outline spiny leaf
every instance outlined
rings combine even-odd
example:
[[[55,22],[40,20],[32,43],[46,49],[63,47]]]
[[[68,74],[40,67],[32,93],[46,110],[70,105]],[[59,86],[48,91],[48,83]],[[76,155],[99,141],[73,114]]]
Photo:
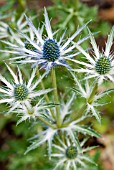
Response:
[[[76,126],[77,131],[84,133],[82,134],[87,134],[91,136],[94,136],[98,138],[102,136],[101,135],[91,128],[87,126],[83,125],[79,125],[81,126]]]

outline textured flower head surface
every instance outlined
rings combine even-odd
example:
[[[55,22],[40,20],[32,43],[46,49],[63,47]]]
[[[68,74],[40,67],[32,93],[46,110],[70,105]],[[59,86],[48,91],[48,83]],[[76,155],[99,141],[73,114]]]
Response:
[[[8,113],[13,111],[17,108],[22,104],[28,105],[29,108],[29,102],[34,98],[38,96],[44,95],[45,94],[51,91],[52,91],[52,89],[48,89],[44,90],[34,91],[37,86],[45,76],[46,74],[45,72],[38,80],[33,83],[32,83],[34,78],[35,78],[36,69],[34,69],[28,82],[29,83],[25,83],[22,77],[22,74],[19,68],[18,69],[18,75],[15,75],[15,74],[11,68],[7,65],[6,65],[8,69],[14,80],[15,81],[11,84],[10,82],[6,80],[6,78],[1,75],[0,76],[0,81],[4,83],[5,85],[5,87],[4,88],[0,88],[0,93],[4,94],[2,99],[0,99],[0,104],[3,103],[5,103],[10,104],[10,108],[11,107]]]
[[[64,170],[76,170],[80,167],[81,167],[85,168],[88,161],[88,163],[96,164],[90,159],[90,157],[84,153],[86,153],[86,152],[91,150],[92,149],[96,147],[89,147],[85,148],[84,145],[87,140],[88,139],[84,139],[81,143],[80,141],[81,148],[79,149],[75,143],[69,139],[68,135],[66,139],[64,139],[64,143],[60,138],[58,138],[58,142],[60,142],[56,145],[57,144],[53,144],[53,146],[56,150],[55,149],[56,153],[52,153],[51,156],[52,157],[56,158],[56,165],[54,169],[55,170],[59,170],[57,169]]]
[[[11,42],[14,42],[14,37],[12,37],[12,33],[10,32],[15,31],[16,31],[16,29],[20,30],[21,32],[26,33],[30,31],[30,28],[27,28],[27,22],[28,21],[24,20],[24,14],[23,12],[18,20],[15,19],[17,18],[13,15],[10,22],[9,23],[3,22],[5,21],[0,21],[0,39],[4,39],[8,38]],[[20,34],[16,34],[16,36],[20,37]]]
[[[90,31],[89,30],[91,43],[94,51],[94,52],[93,56],[91,56],[77,44],[75,44],[76,48],[85,56],[89,63],[84,62],[80,61],[76,61],[76,59],[74,62],[78,63],[86,67],[87,68],[82,68],[75,70],[75,71],[87,73],[87,75],[86,79],[93,78],[99,79],[98,80],[99,85],[104,81],[102,80],[108,79],[114,82],[114,60],[113,53],[111,53],[111,47],[113,43],[114,31],[114,27],[113,27],[109,36],[106,44],[105,51],[101,53],[98,48],[94,38]]]
[[[71,45],[73,44],[71,43],[77,35],[81,34],[80,33],[86,26],[89,22],[84,25],[84,26],[80,28],[69,38],[65,41],[63,41],[63,39],[65,35],[65,33],[62,35],[59,41],[57,41],[54,37],[57,32],[57,31],[53,33],[51,27],[50,23],[46,9],[44,9],[44,13],[45,21],[44,26],[46,30],[47,34],[47,36],[43,36],[42,33],[42,29],[38,28],[38,29],[35,28],[31,20],[26,16],[26,19],[30,28],[34,33],[36,37],[37,41],[30,38],[25,34],[24,35],[21,31],[20,33],[25,40],[25,41],[24,45],[20,44],[19,46],[15,46],[15,45],[10,43],[9,46],[11,46],[12,49],[11,52],[12,53],[17,55],[17,57],[13,58],[14,61],[15,59],[17,63],[22,63],[24,64],[29,63],[33,63],[33,66],[40,65],[42,69],[43,68],[49,71],[50,71],[51,68],[57,65],[65,66],[66,68],[70,68],[67,62],[65,61],[71,59],[78,54],[80,53],[75,51],[75,45]],[[77,42],[77,44],[80,44],[90,37],[88,36],[87,36]],[[19,58],[19,62],[18,60]]]
[[[100,135],[95,131],[89,127],[82,125],[81,126],[81,122],[85,120],[89,116],[82,116],[81,118],[77,118],[75,121],[67,122],[70,120],[70,116],[69,118],[65,118],[71,113],[70,111],[71,103],[74,97],[74,94],[73,94],[71,99],[62,105],[61,110],[61,119],[64,120],[63,125],[62,127],[58,128],[56,125],[56,119],[52,117],[51,113],[50,112],[48,108],[48,112],[46,112],[40,115],[42,118],[47,120],[51,123],[52,127],[49,127],[44,130],[40,133],[36,135],[32,138],[30,140],[32,143],[28,148],[26,152],[26,153],[34,149],[35,149],[41,145],[46,142],[48,142],[48,148],[49,158],[52,150],[52,144],[54,140],[55,136],[59,136],[59,133],[65,134],[69,136],[72,141],[80,148],[80,144],[78,138],[78,133],[83,133],[81,134],[88,135],[98,137],[100,137]]]

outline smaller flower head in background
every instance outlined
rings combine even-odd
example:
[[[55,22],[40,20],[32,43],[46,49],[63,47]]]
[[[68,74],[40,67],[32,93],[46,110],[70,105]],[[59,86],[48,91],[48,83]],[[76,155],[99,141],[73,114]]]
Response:
[[[13,111],[17,108],[20,107],[21,104],[24,104],[28,106],[29,108],[29,102],[34,98],[38,96],[44,95],[45,94],[51,91],[52,91],[52,89],[40,90],[34,91],[37,86],[45,76],[47,74],[43,74],[36,82],[32,83],[34,78],[35,78],[36,69],[34,69],[29,80],[27,84],[25,82],[22,77],[22,74],[19,68],[18,69],[18,74],[20,75],[15,75],[15,74],[11,68],[7,65],[6,65],[8,69],[14,80],[14,82],[12,84],[8,81],[1,75],[0,76],[0,81],[6,85],[4,88],[0,88],[0,93],[4,94],[3,95],[2,99],[0,99],[0,104],[2,103],[6,103],[10,104],[10,108],[11,107],[8,113]]]
[[[6,38],[12,42],[14,42],[14,37],[12,35],[12,31],[15,32],[15,35],[18,37],[20,37],[20,34],[17,33],[16,35],[16,29],[17,30],[19,30],[24,33],[28,33],[30,30],[30,28],[27,28],[27,22],[28,21],[24,20],[24,14],[23,12],[18,20],[16,20],[16,18],[15,14],[12,14],[12,17],[11,16],[11,14],[7,16],[8,19],[10,16],[11,18],[10,20],[12,21],[8,22],[0,21],[0,39],[6,39]],[[6,16],[5,18],[6,20]]]
[[[110,52],[112,44],[113,44],[114,31],[114,27],[113,27],[109,36],[106,44],[105,51],[101,53],[98,48],[94,38],[90,31],[89,30],[91,43],[94,51],[94,52],[93,56],[92,56],[82,49],[79,45],[75,43],[76,48],[85,56],[89,63],[84,62],[80,61],[76,61],[76,59],[74,62],[78,63],[86,67],[87,68],[82,68],[74,70],[75,71],[87,73],[87,75],[86,79],[93,78],[94,78],[98,79],[98,83],[99,85],[104,81],[102,80],[108,79],[113,82],[114,82],[114,60],[113,53]]]
[[[80,167],[81,167],[85,168],[87,163],[87,162],[95,164],[85,153],[86,152],[96,147],[89,147],[85,148],[84,145],[87,140],[88,139],[84,139],[81,143],[80,141],[81,148],[79,149],[76,145],[75,143],[71,142],[71,141],[68,136],[67,136],[64,141],[66,140],[66,142],[63,142],[59,137],[58,140],[59,143],[57,144],[53,144],[53,146],[56,150],[56,153],[52,153],[51,156],[52,157],[56,158],[56,165],[54,169],[55,170],[59,169],[58,168],[67,170],[71,170],[71,169],[75,170],[79,168]],[[58,161],[57,159],[58,157]]]

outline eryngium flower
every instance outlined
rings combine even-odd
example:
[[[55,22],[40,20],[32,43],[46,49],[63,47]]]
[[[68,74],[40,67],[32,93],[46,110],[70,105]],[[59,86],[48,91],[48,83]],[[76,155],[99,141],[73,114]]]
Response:
[[[34,98],[38,96],[44,95],[45,94],[51,91],[52,91],[52,89],[40,90],[34,91],[38,84],[39,84],[46,74],[45,72],[38,80],[33,83],[32,83],[34,78],[35,78],[36,69],[34,69],[29,80],[27,84],[25,82],[22,77],[22,74],[19,68],[18,69],[18,76],[16,75],[15,74],[11,68],[7,65],[7,67],[14,80],[15,81],[11,84],[6,78],[1,75],[0,76],[0,81],[4,83],[6,86],[4,88],[0,88],[0,93],[4,94],[3,95],[3,99],[0,99],[0,104],[2,103],[6,103],[10,104],[10,108],[11,107],[8,113],[15,110],[16,108],[20,107],[21,104],[24,104],[29,106],[29,104],[28,103]]]
[[[91,163],[95,164],[90,158],[89,156],[85,154],[85,152],[90,151],[90,150],[96,148],[94,147],[89,147],[85,148],[84,145],[87,139],[86,139],[81,142],[80,141],[81,148],[79,149],[75,143],[68,138],[68,136],[65,138],[64,136],[62,137],[66,139],[65,141],[64,139],[64,143],[60,138],[58,138],[58,142],[60,142],[56,145],[57,144],[53,144],[53,146],[56,150],[56,153],[52,153],[51,156],[52,157],[56,158],[56,165],[54,169],[55,170],[59,169],[64,170],[76,170],[80,167],[81,167],[85,168],[87,163]]]
[[[77,69],[74,71],[83,72],[84,72],[88,74],[86,78],[87,79],[91,78],[95,78],[98,79],[99,86],[103,81],[103,80],[108,79],[114,82],[114,62],[113,53],[110,52],[112,44],[113,44],[114,31],[114,27],[113,27],[109,36],[106,44],[105,51],[101,53],[98,48],[94,38],[90,31],[90,36],[91,42],[94,52],[93,56],[92,57],[84,50],[77,44],[75,44],[76,48],[85,56],[89,63],[74,60],[74,62],[78,63],[86,67],[87,68],[83,68]]]
[[[33,63],[33,66],[40,65],[42,69],[43,68],[49,71],[50,71],[51,68],[57,65],[64,66],[67,68],[70,68],[66,60],[69,60],[70,57],[72,61],[72,58],[78,54],[74,49],[75,49],[75,45],[72,45],[71,43],[74,38],[85,28],[88,23],[87,23],[82,27],[77,30],[72,36],[65,41],[65,39],[63,42],[63,40],[65,33],[61,36],[59,41],[57,41],[54,37],[57,32],[54,32],[53,34],[50,23],[46,9],[44,11],[45,23],[44,25],[47,33],[47,37],[42,35],[42,29],[36,29],[33,24],[31,20],[26,16],[26,20],[27,20],[29,26],[35,35],[36,36],[36,40],[33,40],[26,35],[21,32],[20,33],[25,40],[24,43],[24,45],[22,45],[22,43],[18,46],[15,45],[10,43],[9,45],[11,46],[12,50],[11,52],[14,54],[18,55],[18,56],[10,60],[16,60],[17,63],[22,63],[24,64],[29,63]],[[77,44],[80,44],[90,37],[88,36],[78,41]],[[19,58],[19,62],[18,60]]]

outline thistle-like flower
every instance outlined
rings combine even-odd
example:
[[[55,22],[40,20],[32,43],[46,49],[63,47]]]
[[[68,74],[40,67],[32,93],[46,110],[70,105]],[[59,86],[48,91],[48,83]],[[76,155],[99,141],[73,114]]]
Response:
[[[80,141],[81,148],[79,149],[76,144],[67,137],[68,138],[65,138],[64,143],[59,137],[58,139],[59,145],[53,144],[53,146],[56,150],[56,153],[52,153],[51,156],[52,157],[56,158],[56,160],[57,162],[55,167],[54,170],[60,169],[63,170],[76,170],[80,167],[81,167],[85,168],[88,161],[88,163],[96,164],[90,159],[90,157],[89,156],[85,154],[85,152],[90,151],[90,150],[96,148],[94,147],[89,147],[85,148],[84,145],[87,140],[88,139],[84,139],[81,143]]]
[[[61,111],[61,121],[63,121],[63,124],[59,129],[56,125],[56,119],[52,117],[52,116],[49,110],[47,110],[49,111],[40,115],[43,119],[48,120],[48,121],[51,125],[51,127],[49,127],[45,130],[31,138],[30,141],[32,141],[32,143],[28,148],[26,152],[26,153],[38,147],[43,144],[43,143],[48,142],[48,152],[50,157],[50,155],[52,150],[52,146],[53,140],[55,136],[59,136],[59,132],[63,133],[62,134],[66,133],[75,144],[80,148],[80,146],[78,138],[78,132],[84,134],[84,135],[88,135],[98,137],[100,137],[100,135],[95,131],[89,127],[79,124],[86,119],[87,119],[88,116],[86,115],[85,117],[85,115],[80,118],[78,118],[75,120],[70,122],[70,114],[71,114],[70,110],[71,104],[73,100],[75,95],[73,94],[71,99],[65,103],[62,103]]]
[[[44,9],[45,24],[44,25],[47,33],[47,37],[46,38],[42,38],[45,36],[42,36],[42,31],[39,27],[38,31],[34,26],[31,20],[26,16],[26,19],[30,28],[34,33],[36,37],[37,40],[33,40],[26,35],[21,32],[20,33],[25,40],[26,41],[24,46],[20,44],[20,46],[15,46],[12,44],[8,44],[11,46],[12,50],[11,52],[19,56],[16,57],[12,59],[14,60],[18,60],[18,59],[20,60],[15,62],[19,63],[23,63],[24,64],[29,63],[33,63],[33,66],[40,65],[40,66],[48,71],[50,71],[51,68],[57,65],[65,66],[66,68],[70,68],[67,62],[65,61],[70,58],[72,58],[71,59],[79,53],[75,52],[72,51],[75,50],[75,45],[72,45],[71,43],[76,36],[84,29],[89,22],[87,23],[82,27],[77,30],[71,37],[66,40],[66,42],[64,41],[63,40],[65,33],[62,36],[58,42],[54,37],[54,35],[58,32],[54,32],[53,34],[50,23],[46,9]],[[77,44],[80,44],[90,37],[88,36],[87,36],[77,42]]]
[[[84,50],[77,44],[75,44],[76,48],[85,56],[89,63],[74,60],[74,62],[78,63],[86,67],[87,68],[83,68],[77,69],[75,71],[87,73],[89,75],[85,79],[94,78],[98,79],[99,86],[103,81],[103,80],[108,79],[114,82],[114,63],[113,52],[112,55],[110,51],[113,43],[114,31],[114,27],[113,27],[109,36],[106,44],[105,51],[101,53],[98,48],[94,38],[90,31],[89,30],[91,43],[94,51],[94,53],[92,57]]]
[[[45,72],[36,82],[32,83],[35,76],[36,70],[37,69],[34,69],[29,80],[27,84],[25,82],[22,77],[22,74],[19,68],[18,69],[18,76],[16,75],[15,74],[11,68],[7,65],[6,65],[8,69],[14,80],[14,84],[13,82],[12,84],[6,80],[6,78],[1,75],[0,76],[0,81],[4,83],[7,86],[3,88],[0,88],[0,93],[4,94],[3,95],[3,99],[0,99],[0,104],[2,103],[6,103],[10,104],[10,108],[11,107],[8,113],[13,111],[17,108],[20,107],[21,104],[24,104],[28,106],[29,109],[29,102],[34,98],[38,96],[44,95],[45,94],[51,91],[52,91],[52,89],[48,89],[44,90],[34,91],[38,84],[39,84],[46,74]],[[19,75],[19,79],[18,77]]]

